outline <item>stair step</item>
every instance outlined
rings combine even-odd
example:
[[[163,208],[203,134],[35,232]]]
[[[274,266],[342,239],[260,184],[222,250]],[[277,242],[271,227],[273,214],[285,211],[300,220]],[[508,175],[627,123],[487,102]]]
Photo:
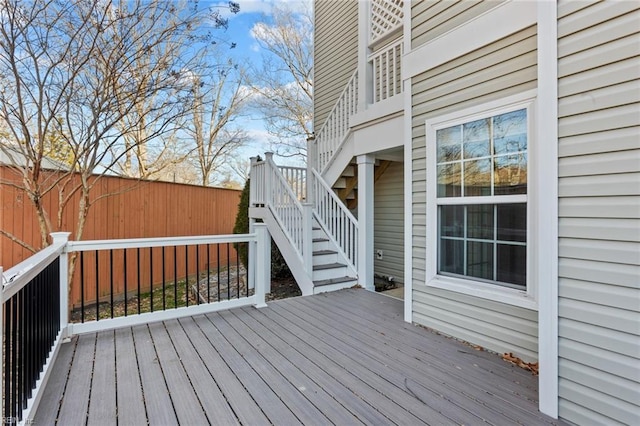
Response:
[[[353,277],[345,276],[346,277],[342,277],[322,280],[318,280],[313,282],[314,286],[317,287],[325,286],[330,285],[344,283],[348,282],[357,281],[357,278]]]
[[[338,252],[334,250],[319,250],[312,252],[313,256],[317,256],[328,255],[337,254]]]
[[[314,271],[320,270],[324,270],[342,268],[346,266],[345,264],[335,262],[337,263],[324,264],[314,265],[313,268]]]

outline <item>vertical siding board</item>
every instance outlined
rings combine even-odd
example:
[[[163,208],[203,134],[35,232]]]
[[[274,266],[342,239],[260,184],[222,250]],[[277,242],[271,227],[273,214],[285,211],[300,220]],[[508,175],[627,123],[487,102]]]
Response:
[[[560,416],[575,423],[591,422],[636,424],[640,422],[640,325],[640,235],[637,230],[640,217],[640,160],[639,115],[640,49],[638,34],[640,27],[640,5],[636,2],[609,2],[589,3],[561,1],[559,5],[558,40],[559,64],[559,191],[560,223],[559,338]]]

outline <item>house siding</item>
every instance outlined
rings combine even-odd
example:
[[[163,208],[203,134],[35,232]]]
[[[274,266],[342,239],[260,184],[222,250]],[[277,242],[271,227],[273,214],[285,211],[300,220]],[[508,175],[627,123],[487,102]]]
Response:
[[[374,274],[388,277],[392,276],[397,283],[404,283],[404,199],[403,193],[404,183],[404,168],[402,162],[392,162],[375,184],[374,205]],[[377,250],[383,250],[383,258],[378,260],[375,256]]]
[[[537,84],[537,49],[536,26],[518,32],[412,78],[412,206],[412,227],[413,321],[497,352],[512,352],[525,360],[532,361],[537,359],[537,311],[466,295],[425,285],[426,239],[426,165],[425,120],[448,113],[536,88]]]
[[[316,132],[320,130],[349,80],[357,68],[358,50],[358,2],[354,0],[345,0],[343,1],[316,1],[314,17],[315,32],[314,49],[314,128]]]
[[[579,424],[640,424],[640,271],[640,65],[640,11],[638,2],[584,2],[562,1],[558,3],[559,183],[559,416]]]
[[[504,0],[481,1],[482,0],[467,0],[459,2],[445,1],[436,2],[432,1],[411,2],[411,47],[414,49],[443,34],[493,8],[500,5]]]

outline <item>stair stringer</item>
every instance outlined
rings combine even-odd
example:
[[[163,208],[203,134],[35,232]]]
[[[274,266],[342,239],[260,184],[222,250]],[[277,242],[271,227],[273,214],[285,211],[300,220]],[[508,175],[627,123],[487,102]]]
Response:
[[[267,208],[250,208],[249,217],[256,218],[260,218],[266,224],[270,234],[280,251],[294,277],[301,291],[303,296],[314,294],[314,286],[312,278],[307,274],[302,260],[298,255],[286,235],[282,230],[271,210]]]
[[[334,154],[331,160],[322,171],[321,175],[325,181],[331,187],[341,176],[346,167],[350,164],[354,156],[354,132],[350,130],[344,140]]]

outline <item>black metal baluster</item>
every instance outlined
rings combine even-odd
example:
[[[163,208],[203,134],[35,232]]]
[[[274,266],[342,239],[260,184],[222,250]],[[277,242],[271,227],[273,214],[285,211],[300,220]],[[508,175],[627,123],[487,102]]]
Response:
[[[163,246],[162,249],[162,302],[163,310],[166,310],[166,273],[165,252],[165,246]]]
[[[207,303],[211,303],[210,292],[210,244],[207,244]]]
[[[196,289],[196,304],[200,305],[199,289],[200,277],[199,246],[200,245],[196,244],[196,283],[195,281]]]
[[[238,249],[242,243],[238,243],[236,246],[236,254],[235,252],[236,258],[236,265],[237,285],[238,286],[237,293],[238,300],[241,296],[240,274],[240,273]]]
[[[80,253],[80,275],[81,275],[80,279],[81,289],[80,287],[81,293],[81,323],[85,323],[85,316],[84,295],[84,253],[82,250]]]
[[[29,296],[32,290],[32,283],[29,283],[13,297],[16,299],[18,310],[18,320],[15,325],[18,329],[19,340],[15,342],[18,348],[19,357],[18,374],[15,378],[18,386],[16,397],[18,406],[20,407],[27,402],[27,394],[26,390],[29,386],[31,373],[34,363],[32,359],[32,354],[34,349],[34,338],[33,334],[35,329],[29,322],[36,306],[32,306],[31,309],[27,310],[27,300],[31,299]],[[31,341],[32,345],[27,344]]]
[[[140,249],[138,246],[137,251],[137,313],[140,314],[141,312],[141,305],[140,301],[141,293],[140,295],[141,289],[141,275],[140,254]]]
[[[178,306],[178,300],[177,289],[178,285],[177,260],[177,246],[174,246],[174,307],[177,308]]]
[[[3,306],[4,328],[3,332],[4,340],[3,344],[4,348],[3,354],[4,368],[3,375],[4,373],[4,409],[3,414],[5,418],[10,418],[11,396],[10,388],[11,378],[11,356],[10,358],[11,350],[11,329],[12,325],[11,320],[11,303],[9,299]]]
[[[15,396],[12,399],[11,415],[12,419],[17,417],[19,400],[17,392],[18,390],[18,346],[17,342],[18,336],[18,297],[14,297],[11,302],[12,306],[12,320],[13,324],[11,341],[12,339],[12,380],[10,392]]]
[[[114,286],[113,265],[113,249],[111,249],[110,252],[110,258],[109,262],[110,266],[110,270],[109,274],[110,280],[110,318],[114,318]]]
[[[231,294],[230,289],[231,285],[230,272],[230,244],[226,242],[227,252],[227,300],[231,300]]]
[[[185,245],[185,295],[186,307],[190,306],[189,305],[189,289],[188,284],[189,286],[189,281],[188,272],[189,274],[188,265],[188,245]]]
[[[150,247],[149,251],[150,261],[149,259],[150,275],[150,311],[153,312],[153,260],[153,247]]]
[[[127,275],[127,250],[128,249],[124,248],[123,252],[124,268],[123,266],[124,274],[124,315],[126,318],[128,311],[127,290],[128,290]]]
[[[100,304],[99,299],[99,253],[96,249],[95,254],[95,273],[96,285],[95,283],[96,291],[96,321],[100,320],[99,319],[99,308]]]
[[[216,260],[217,268],[217,300],[219,303],[220,299],[220,249],[220,244],[218,243],[216,244],[217,256]]]

